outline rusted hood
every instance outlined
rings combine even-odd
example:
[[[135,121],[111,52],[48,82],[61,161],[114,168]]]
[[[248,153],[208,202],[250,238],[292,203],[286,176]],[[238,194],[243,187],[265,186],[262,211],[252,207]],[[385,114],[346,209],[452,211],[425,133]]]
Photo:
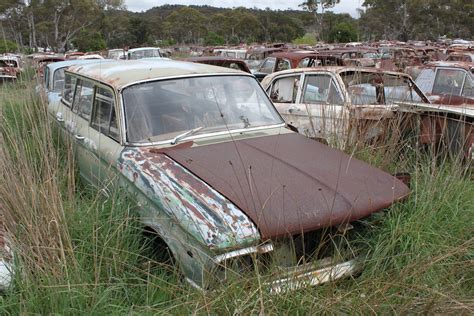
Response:
[[[327,227],[362,218],[374,212],[390,206],[393,202],[408,195],[409,189],[400,181],[388,174],[346,154],[298,134],[284,134],[195,147],[177,146],[160,151],[185,167],[230,200],[249,216],[258,227],[263,238],[269,238]]]

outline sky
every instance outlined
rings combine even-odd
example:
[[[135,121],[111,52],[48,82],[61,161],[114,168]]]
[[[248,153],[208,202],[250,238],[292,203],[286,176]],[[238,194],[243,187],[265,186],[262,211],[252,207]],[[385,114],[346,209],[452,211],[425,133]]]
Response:
[[[224,7],[229,8],[242,6],[251,8],[256,7],[260,9],[264,9],[268,7],[273,10],[299,9],[298,5],[305,0],[176,0],[172,1],[168,0],[125,0],[128,10],[137,12],[144,11],[156,6],[160,6],[166,4],[197,5],[207,5],[217,7]],[[362,6],[363,0],[341,0],[339,4],[330,10],[336,13],[349,13],[354,17],[358,17],[356,9]]]

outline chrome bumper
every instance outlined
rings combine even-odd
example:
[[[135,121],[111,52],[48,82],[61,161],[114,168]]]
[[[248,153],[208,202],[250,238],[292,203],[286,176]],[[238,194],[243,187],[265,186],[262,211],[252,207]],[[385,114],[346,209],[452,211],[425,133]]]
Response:
[[[264,283],[264,286],[269,288],[270,293],[275,294],[291,291],[332,281],[353,275],[361,271],[362,267],[357,258],[348,261],[336,264],[328,264],[321,268],[315,269],[313,264],[309,264],[296,267],[286,273],[284,277],[270,282]]]

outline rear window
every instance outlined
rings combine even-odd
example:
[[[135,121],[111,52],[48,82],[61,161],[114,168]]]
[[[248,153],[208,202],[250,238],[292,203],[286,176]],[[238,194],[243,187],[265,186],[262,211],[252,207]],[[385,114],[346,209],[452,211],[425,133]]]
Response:
[[[442,94],[460,96],[461,94],[463,84],[465,76],[465,74],[462,70],[448,69],[438,69],[435,80],[433,88],[433,93],[438,94]]]

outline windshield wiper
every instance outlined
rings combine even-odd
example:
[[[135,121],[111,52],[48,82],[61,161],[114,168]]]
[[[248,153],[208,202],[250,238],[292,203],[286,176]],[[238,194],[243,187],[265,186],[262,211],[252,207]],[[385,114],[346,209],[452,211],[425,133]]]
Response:
[[[196,128],[195,128],[178,135],[171,140],[171,144],[173,145],[177,144],[178,141],[197,132],[204,128],[201,126]]]
[[[244,124],[244,128],[246,128],[250,127],[251,124],[250,123],[248,118],[242,115],[238,118],[240,118]]]

